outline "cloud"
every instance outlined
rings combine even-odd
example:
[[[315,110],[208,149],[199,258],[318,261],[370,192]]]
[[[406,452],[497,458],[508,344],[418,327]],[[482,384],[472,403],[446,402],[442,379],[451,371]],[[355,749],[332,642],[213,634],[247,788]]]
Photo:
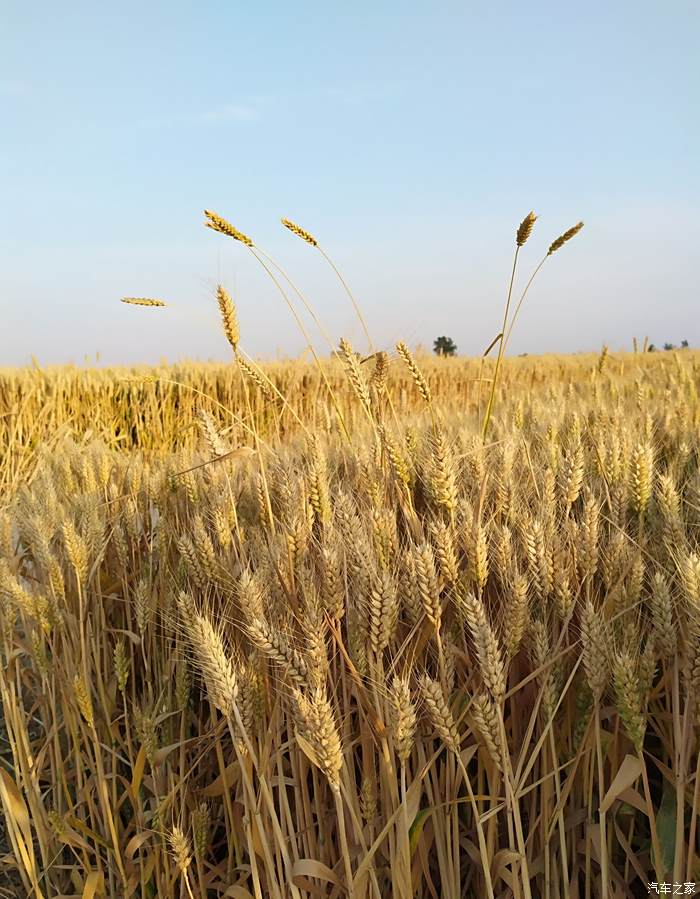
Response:
[[[320,96],[324,96],[333,100],[350,105],[365,105],[373,103],[379,103],[396,98],[402,93],[405,87],[404,82],[394,81],[388,81],[383,83],[365,82],[358,82],[348,85],[327,85],[320,88],[318,92]]]
[[[0,95],[14,97],[25,96],[29,91],[29,85],[25,82],[14,80],[0,80]]]
[[[175,127],[197,127],[212,126],[236,123],[249,123],[259,120],[265,107],[288,107],[298,102],[307,103],[321,100],[348,105],[365,105],[384,102],[398,96],[404,88],[403,82],[391,81],[379,85],[368,82],[358,82],[345,86],[326,85],[307,91],[293,91],[270,95],[252,96],[241,102],[233,102],[201,111],[184,112],[161,116],[155,116],[135,123],[137,128],[156,129]]]
[[[258,119],[260,114],[259,107],[252,103],[233,103],[201,112],[184,113],[175,115],[160,117],[155,117],[136,123],[142,127],[151,128],[162,128],[180,126],[198,126],[224,124],[234,122],[249,122]]]
[[[259,112],[258,108],[252,105],[244,104],[232,104],[191,117],[194,123],[214,123],[230,121],[249,121],[258,118]]]

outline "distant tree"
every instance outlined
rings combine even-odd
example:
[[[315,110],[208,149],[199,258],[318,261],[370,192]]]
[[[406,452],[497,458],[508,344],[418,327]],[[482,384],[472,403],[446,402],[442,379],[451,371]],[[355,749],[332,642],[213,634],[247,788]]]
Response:
[[[675,349],[675,345],[669,342],[665,342],[663,348],[666,351],[670,351]]]
[[[451,357],[455,355],[457,350],[457,346],[451,338],[445,336],[441,336],[435,339],[433,346],[434,353],[440,356],[447,356]]]
[[[656,350],[656,346],[652,343],[651,343],[648,345],[647,352],[655,352]]]
[[[682,340],[680,345],[682,349],[687,349],[689,346],[689,344],[687,340]]]

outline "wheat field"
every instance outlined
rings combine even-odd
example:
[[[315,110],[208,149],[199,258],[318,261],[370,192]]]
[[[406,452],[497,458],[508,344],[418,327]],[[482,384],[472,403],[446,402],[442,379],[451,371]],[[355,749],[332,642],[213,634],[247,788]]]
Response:
[[[693,351],[510,358],[467,359],[415,356],[406,346],[362,357],[344,340],[331,360],[259,364],[244,355],[232,301],[221,287],[217,297],[233,355],[229,364],[98,370],[74,368],[0,370],[0,683],[3,717],[0,787],[6,832],[0,887],[12,897],[269,897],[605,899],[646,895],[651,882],[698,883],[700,639],[700,354]],[[249,248],[240,232],[210,212],[209,225]],[[518,229],[517,250],[528,239],[535,217]]]

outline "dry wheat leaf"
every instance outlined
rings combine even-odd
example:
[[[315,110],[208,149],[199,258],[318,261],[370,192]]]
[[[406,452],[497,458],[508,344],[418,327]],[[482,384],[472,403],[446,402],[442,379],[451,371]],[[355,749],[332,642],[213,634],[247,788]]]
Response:
[[[642,772],[642,766],[638,757],[628,754],[623,761],[605,796],[600,805],[600,812],[606,812],[623,791],[632,786]]]
[[[99,872],[91,872],[86,879],[81,899],[93,899],[97,895],[104,895],[104,882],[102,874]]]

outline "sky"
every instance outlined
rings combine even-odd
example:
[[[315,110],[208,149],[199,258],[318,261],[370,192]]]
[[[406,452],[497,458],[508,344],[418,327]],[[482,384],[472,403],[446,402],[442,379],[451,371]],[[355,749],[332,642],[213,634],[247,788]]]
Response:
[[[213,293],[221,280],[238,304],[242,347],[255,358],[295,357],[307,342],[267,273],[243,245],[203,227],[203,208],[214,209],[246,233],[283,268],[310,302],[332,344],[343,335],[361,350],[366,344],[350,303],[324,257],[280,226],[280,216],[290,217],[315,235],[353,289],[377,346],[389,349],[398,339],[429,348],[437,335],[452,336],[462,354],[479,355],[500,329],[518,222],[533,208],[540,218],[520,256],[516,295],[554,237],[582,218],[586,225],[577,238],[548,260],[529,293],[509,346],[513,354],[631,348],[633,337],[700,345],[700,294],[697,283],[700,193],[700,8],[695,2],[624,0],[579,4],[454,2],[255,3],[219,2],[20,3],[0,0],[0,365],[67,362],[111,364],[229,358]],[[122,295],[163,298],[167,309],[144,309],[120,304]],[[320,354],[329,348],[316,329],[311,335]]]

